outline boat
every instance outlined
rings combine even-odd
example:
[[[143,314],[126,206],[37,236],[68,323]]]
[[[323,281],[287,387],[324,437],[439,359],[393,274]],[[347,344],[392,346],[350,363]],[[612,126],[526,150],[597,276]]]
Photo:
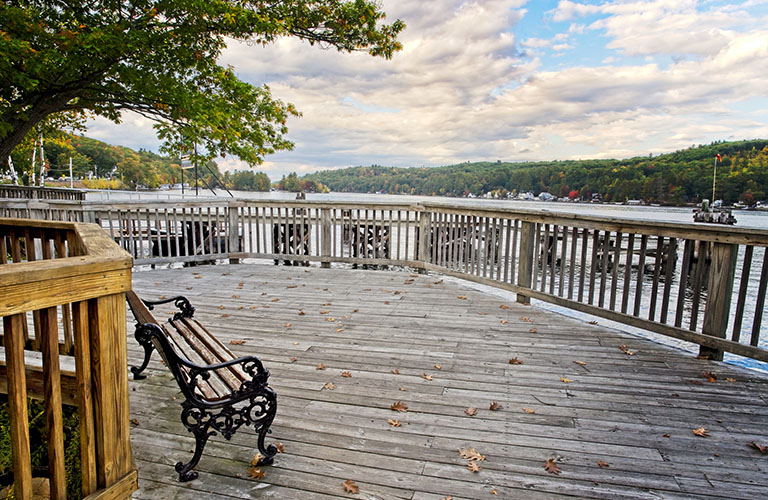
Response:
[[[723,224],[732,225],[737,222],[730,210],[722,207],[722,200],[716,200],[715,196],[716,192],[716,175],[717,163],[722,161],[720,154],[716,154],[714,162],[713,174],[712,205],[708,199],[702,200],[701,207],[694,210],[693,217],[694,222]]]

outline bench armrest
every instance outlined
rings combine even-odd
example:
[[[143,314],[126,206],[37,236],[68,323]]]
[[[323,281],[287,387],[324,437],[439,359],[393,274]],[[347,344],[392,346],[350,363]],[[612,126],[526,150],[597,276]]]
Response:
[[[187,298],[183,296],[177,296],[171,298],[155,301],[150,301],[143,299],[141,299],[150,311],[154,309],[154,306],[174,302],[174,304],[179,310],[179,312],[175,313],[172,319],[174,321],[184,318],[192,318],[194,314],[195,309]]]

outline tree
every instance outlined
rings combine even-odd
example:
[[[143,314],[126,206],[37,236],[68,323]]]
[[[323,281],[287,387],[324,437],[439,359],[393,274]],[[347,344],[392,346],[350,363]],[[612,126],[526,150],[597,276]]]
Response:
[[[294,107],[273,97],[266,86],[255,87],[236,78],[232,69],[215,64],[229,39],[265,45],[286,36],[347,52],[365,50],[372,55],[389,58],[402,47],[396,38],[405,25],[399,20],[388,25],[382,23],[385,15],[374,0],[286,0],[275,2],[240,0],[19,0],[0,3],[0,163],[5,164],[7,156],[37,124],[53,116],[67,123],[78,122],[86,112],[119,122],[123,111],[130,110],[154,120],[157,134],[164,142],[163,151],[176,155],[194,142],[205,145],[205,157],[231,153],[252,165],[261,163],[265,155],[294,146],[285,138],[287,117],[299,115]]]

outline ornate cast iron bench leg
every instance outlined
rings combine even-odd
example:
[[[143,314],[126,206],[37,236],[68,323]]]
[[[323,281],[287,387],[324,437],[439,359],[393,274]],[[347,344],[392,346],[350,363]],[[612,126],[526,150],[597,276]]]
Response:
[[[148,365],[154,346],[150,337],[145,330],[137,328],[134,335],[137,341],[144,349],[144,358],[142,363],[139,367],[133,366],[131,368],[134,380],[139,380],[147,378],[142,373]]]

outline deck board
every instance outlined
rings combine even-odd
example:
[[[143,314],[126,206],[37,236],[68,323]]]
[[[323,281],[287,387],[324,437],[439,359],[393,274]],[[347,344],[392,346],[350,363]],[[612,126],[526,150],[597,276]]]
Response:
[[[134,272],[134,289],[147,300],[186,294],[197,309],[196,316],[224,342],[246,340],[230,347],[236,355],[257,354],[271,371],[271,384],[278,393],[278,412],[270,438],[286,447],[260,481],[248,478],[248,465],[255,451],[253,431],[242,429],[229,442],[218,436],[210,439],[199,465],[200,479],[178,484],[172,464],[189,458],[195,442],[179,421],[181,394],[158,356],[149,364],[147,380],[131,382],[132,443],[139,470],[139,487],[134,498],[226,498],[317,499],[342,498],[434,500],[442,498],[627,498],[768,498],[768,458],[749,446],[751,440],[768,445],[768,376],[720,363],[697,359],[690,354],[614,330],[580,321],[484,291],[474,285],[436,275],[406,272],[240,264]],[[457,449],[472,447],[487,457],[478,473],[469,472]],[[142,351],[129,337],[129,363],[138,364]],[[349,478],[361,486],[358,495],[345,494],[341,483]],[[557,461],[562,472],[554,476],[542,468],[550,457]],[[389,409],[396,400],[408,404],[407,414]],[[693,428],[707,427],[711,437],[694,436]],[[160,305],[154,314],[164,318],[173,307]],[[488,410],[494,400],[505,407],[499,411]],[[703,373],[713,372],[718,380],[711,384]],[[399,419],[401,426],[393,429],[386,419]],[[475,417],[463,412],[468,407],[479,408]],[[619,346],[627,346],[635,355],[626,355]],[[328,381],[337,386],[333,391],[323,388]],[[508,364],[516,356],[523,365]]]

